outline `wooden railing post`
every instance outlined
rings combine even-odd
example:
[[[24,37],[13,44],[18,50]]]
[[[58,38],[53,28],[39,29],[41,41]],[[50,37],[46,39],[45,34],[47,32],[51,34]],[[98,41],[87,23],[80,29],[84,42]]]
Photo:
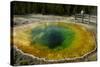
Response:
[[[82,14],[82,23],[84,23],[84,14]]]
[[[90,24],[90,13],[89,15],[88,24]]]

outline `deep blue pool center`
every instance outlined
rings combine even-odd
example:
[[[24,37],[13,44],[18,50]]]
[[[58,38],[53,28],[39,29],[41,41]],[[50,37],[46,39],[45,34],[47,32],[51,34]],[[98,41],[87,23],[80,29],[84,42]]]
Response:
[[[74,33],[71,29],[62,27],[54,26],[49,26],[45,28],[39,28],[41,27],[35,28],[33,29],[31,34],[32,36],[32,41],[33,45],[35,43],[41,44],[39,45],[47,46],[49,48],[53,49],[60,46],[60,47],[64,47],[69,45],[72,41],[74,37]]]

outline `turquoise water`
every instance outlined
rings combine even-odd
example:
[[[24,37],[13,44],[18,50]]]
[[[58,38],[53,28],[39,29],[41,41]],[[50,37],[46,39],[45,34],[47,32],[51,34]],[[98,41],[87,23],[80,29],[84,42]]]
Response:
[[[51,49],[61,48],[59,49],[63,48],[66,48],[71,45],[71,44],[74,39],[75,34],[71,29],[67,28],[60,27],[54,26],[49,26],[46,28],[37,28],[33,29],[31,34],[32,36],[32,41],[33,45],[35,43],[37,43],[41,45],[46,46]]]

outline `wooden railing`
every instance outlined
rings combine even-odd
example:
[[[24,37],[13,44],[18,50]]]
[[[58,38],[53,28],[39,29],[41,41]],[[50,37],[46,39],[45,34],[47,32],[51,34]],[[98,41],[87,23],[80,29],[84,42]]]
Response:
[[[75,22],[88,23],[88,24],[92,23],[96,24],[97,22],[97,16],[95,15],[81,14],[75,14]]]

